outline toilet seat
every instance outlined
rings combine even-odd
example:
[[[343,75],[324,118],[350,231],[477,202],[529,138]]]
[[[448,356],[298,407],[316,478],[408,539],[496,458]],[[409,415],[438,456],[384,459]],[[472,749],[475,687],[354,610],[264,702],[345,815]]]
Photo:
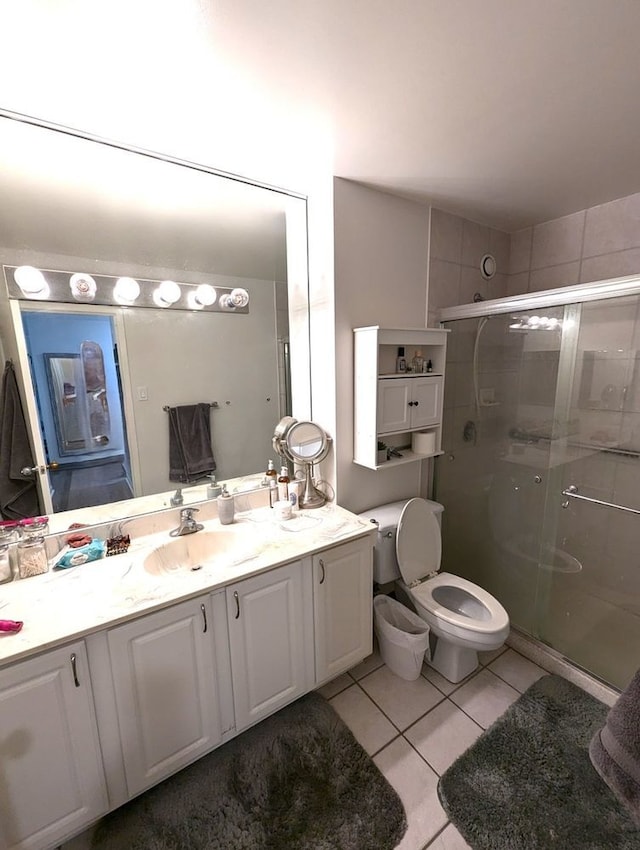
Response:
[[[399,520],[396,539],[396,554],[403,581],[417,605],[424,609],[430,618],[434,618],[439,628],[448,635],[462,639],[475,639],[479,644],[492,643],[497,639],[502,642],[509,632],[509,617],[502,605],[489,593],[469,580],[447,573],[440,573],[441,553],[441,537],[439,523],[424,499],[415,498],[406,503]]]
[[[447,573],[439,573],[434,576],[409,589],[417,604],[424,608],[441,623],[444,631],[455,633],[459,629],[465,633],[474,632],[480,640],[483,636],[493,636],[504,630],[506,638],[509,627],[508,614],[501,604],[488,592],[464,578]],[[452,588],[451,602],[455,604],[457,591],[461,591],[457,598],[463,603],[471,605],[469,612],[445,606],[445,598],[438,601],[438,589]],[[481,616],[474,616],[477,611]]]

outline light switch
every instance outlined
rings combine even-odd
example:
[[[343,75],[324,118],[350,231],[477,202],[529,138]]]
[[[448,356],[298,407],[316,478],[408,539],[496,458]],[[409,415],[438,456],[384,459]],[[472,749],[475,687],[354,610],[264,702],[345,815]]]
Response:
[[[138,400],[143,401],[148,401],[148,388],[145,386],[141,386],[137,388],[137,394]]]

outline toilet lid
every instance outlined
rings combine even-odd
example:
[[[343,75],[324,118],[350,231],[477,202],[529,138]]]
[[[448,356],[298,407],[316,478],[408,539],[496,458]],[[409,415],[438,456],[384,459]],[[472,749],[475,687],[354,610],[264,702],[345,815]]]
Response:
[[[396,540],[396,554],[399,567],[403,580],[408,586],[439,570],[441,562],[441,538],[440,527],[436,516],[424,499],[414,498],[407,502],[399,518]]]

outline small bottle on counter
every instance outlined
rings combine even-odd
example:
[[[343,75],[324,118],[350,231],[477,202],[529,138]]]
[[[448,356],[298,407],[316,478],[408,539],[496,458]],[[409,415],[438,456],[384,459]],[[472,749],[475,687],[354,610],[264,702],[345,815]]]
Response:
[[[221,495],[217,497],[217,502],[218,518],[221,524],[225,525],[233,523],[235,512],[234,498],[227,490],[226,484],[223,484]]]
[[[289,473],[287,467],[283,465],[281,468],[280,474],[277,481],[278,495],[278,501],[289,501],[289,493],[288,488],[290,481]]]
[[[278,500],[278,489],[277,482],[276,478],[269,478],[269,504],[272,509]]]
[[[300,508],[299,502],[303,487],[303,483],[300,479],[295,479],[288,484],[289,493],[289,499],[291,506],[293,512],[298,512]]]
[[[277,473],[274,464],[273,460],[270,459],[268,462],[268,466],[265,475],[269,483],[273,480],[277,482]]]

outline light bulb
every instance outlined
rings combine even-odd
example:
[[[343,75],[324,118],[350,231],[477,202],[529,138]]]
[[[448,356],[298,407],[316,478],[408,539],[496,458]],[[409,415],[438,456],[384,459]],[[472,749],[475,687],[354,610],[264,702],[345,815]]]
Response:
[[[16,268],[14,272],[14,278],[24,295],[33,298],[46,299],[49,295],[50,291],[49,286],[42,272],[35,267],[26,265]]]
[[[120,277],[116,282],[113,294],[116,301],[121,304],[126,305],[132,304],[140,296],[140,285],[136,280],[130,277]]]
[[[166,280],[161,282],[158,288],[154,291],[153,296],[154,303],[158,306],[162,307],[166,307],[170,306],[179,300],[181,293],[180,286],[175,282],[170,280]]]
[[[202,309],[215,303],[217,295],[215,288],[209,284],[202,284],[188,294],[188,304],[193,309]]]
[[[249,304],[249,295],[246,289],[236,288],[229,293],[221,296],[220,301],[220,306],[228,310],[233,310],[245,307]]]
[[[69,285],[74,299],[85,302],[94,300],[96,294],[97,288],[94,278],[90,275],[82,273],[76,273],[71,276]]]

